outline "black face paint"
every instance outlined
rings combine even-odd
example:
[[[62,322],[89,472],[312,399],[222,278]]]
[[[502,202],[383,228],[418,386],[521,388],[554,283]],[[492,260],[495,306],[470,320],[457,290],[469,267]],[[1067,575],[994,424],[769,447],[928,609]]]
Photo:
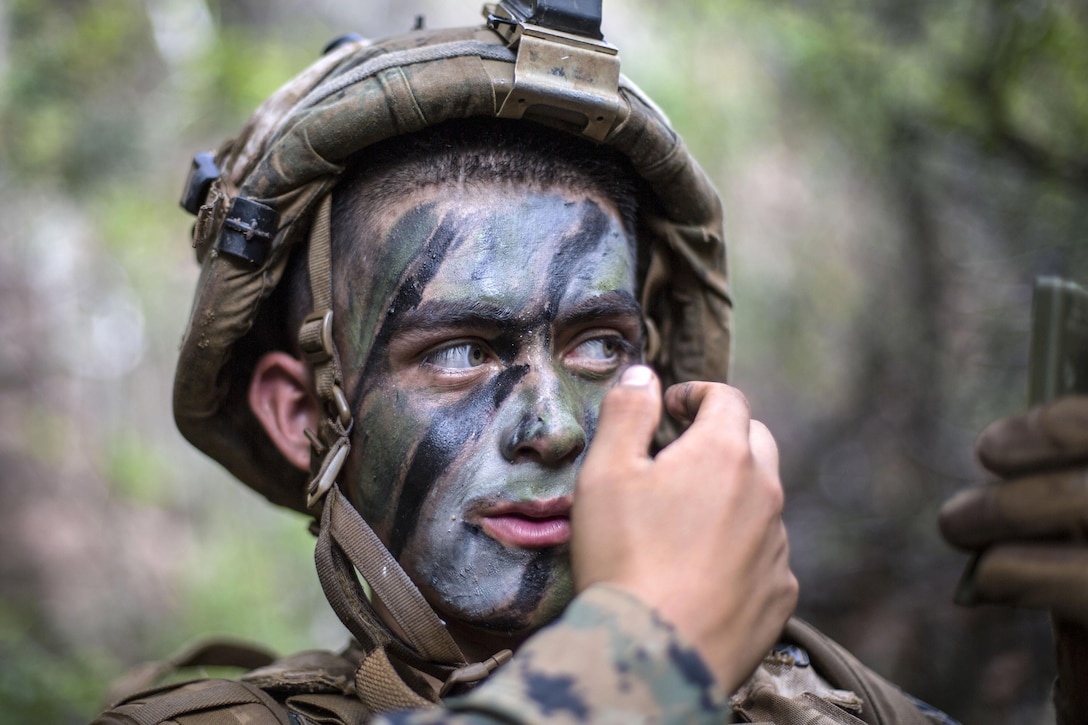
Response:
[[[603,210],[594,204],[588,206],[578,229],[563,239],[550,263],[547,275],[548,284],[547,309],[550,321],[556,315],[563,295],[571,279],[586,257],[599,250],[606,240],[609,227],[609,219]]]
[[[531,612],[546,595],[548,587],[554,583],[554,571],[557,564],[566,564],[566,553],[553,550],[537,554],[524,568],[514,596],[502,614],[497,615],[476,626],[494,632],[516,632],[524,630],[528,622],[527,613]]]
[[[415,533],[423,501],[441,472],[448,468],[468,441],[479,437],[488,422],[488,417],[506,398],[518,382],[528,371],[528,366],[521,365],[506,369],[469,397],[440,412],[417,448],[410,467],[401,487],[398,503],[393,517],[394,523],[389,547],[394,556],[400,556],[408,538]]]
[[[458,226],[447,217],[443,217],[409,264],[411,272],[399,287],[393,300],[386,311],[386,317],[374,340],[362,374],[363,385],[357,385],[352,395],[351,410],[358,410],[363,396],[368,388],[366,381],[374,380],[383,369],[386,362],[385,354],[390,336],[398,318],[418,305],[424,288],[437,272],[457,236]],[[422,226],[435,217],[437,205],[434,201],[413,209],[400,219],[390,232],[390,238],[398,239],[412,236]]]

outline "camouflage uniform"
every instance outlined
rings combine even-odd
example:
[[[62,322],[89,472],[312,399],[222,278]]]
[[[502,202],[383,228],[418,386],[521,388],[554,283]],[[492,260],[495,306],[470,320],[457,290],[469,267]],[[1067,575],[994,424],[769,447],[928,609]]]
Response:
[[[508,664],[467,694],[446,699],[438,706],[415,693],[385,661],[376,667],[358,663],[366,656],[355,648],[341,654],[305,653],[252,671],[236,681],[199,680],[130,696],[95,721],[104,725],[169,722],[191,725],[210,723],[312,723],[367,722],[413,725],[432,723],[643,723],[731,723],[734,711],[741,721],[820,725],[868,723],[933,725],[953,722],[944,715],[914,701],[856,661],[851,655],[800,620],[790,620],[783,642],[772,651],[746,685],[730,698],[718,687],[696,653],[670,625],[635,598],[618,589],[598,584],[577,597],[558,621],[531,637]],[[834,689],[817,670],[847,689]],[[400,710],[415,698],[416,709]]]
[[[351,413],[346,409],[330,310],[329,193],[354,151],[379,141],[453,119],[480,116],[520,118],[534,108],[532,120],[612,146],[626,156],[658,200],[639,225],[651,257],[639,290],[647,336],[645,356],[665,385],[690,380],[725,381],[730,357],[730,311],[721,205],[716,191],[656,106],[620,74],[614,49],[597,40],[562,38],[557,54],[547,35],[510,33],[511,22],[490,28],[415,33],[374,45],[360,39],[343,43],[269,99],[234,140],[194,163],[183,204],[198,217],[192,235],[202,273],[175,380],[174,415],[184,436],[273,502],[312,514],[318,521],[317,562],[326,596],[357,642],[343,654],[307,653],[259,667],[235,681],[205,679],[119,698],[97,723],[357,723],[378,714],[378,722],[729,722],[734,711],[748,720],[782,723],[945,723],[940,714],[930,715],[810,627],[795,620],[751,680],[731,697],[721,691],[695,650],[645,604],[618,589],[597,585],[577,596],[559,620],[535,634],[484,683],[472,685],[497,662],[468,664],[412,583],[339,491],[336,479],[350,446]],[[261,324],[262,305],[279,283],[292,248],[308,246],[314,310],[298,336],[327,415],[313,439],[311,479],[287,464],[260,429],[244,402],[245,358],[236,352]],[[373,586],[406,636],[394,635],[361,592],[355,569]],[[534,58],[571,66],[542,80],[534,75]],[[663,445],[678,432],[665,421],[656,441]],[[463,680],[445,698],[440,686]],[[563,87],[564,79],[578,79],[579,87]]]

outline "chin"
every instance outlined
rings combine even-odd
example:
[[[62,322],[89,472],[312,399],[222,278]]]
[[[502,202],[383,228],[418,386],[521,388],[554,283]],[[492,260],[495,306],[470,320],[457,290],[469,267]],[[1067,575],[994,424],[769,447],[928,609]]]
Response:
[[[410,571],[428,601],[451,629],[461,630],[470,637],[476,632],[483,638],[506,638],[519,641],[559,617],[574,595],[568,548],[564,546],[541,550],[504,550],[501,556],[482,557],[477,563],[458,568],[439,565],[428,574],[418,578]]]
[[[448,630],[461,647],[470,661],[481,660],[503,649],[517,650],[528,638],[551,622],[557,619],[571,599],[568,593],[542,599],[536,607],[529,611],[498,608],[485,615],[479,612],[470,615],[457,611],[446,612],[439,609],[439,615],[447,624]]]

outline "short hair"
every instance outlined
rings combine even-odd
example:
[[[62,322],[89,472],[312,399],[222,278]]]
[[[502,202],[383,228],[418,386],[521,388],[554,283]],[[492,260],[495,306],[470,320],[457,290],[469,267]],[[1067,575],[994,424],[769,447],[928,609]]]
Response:
[[[346,254],[351,235],[337,232],[347,228],[359,228],[385,208],[387,202],[402,197],[405,190],[441,186],[470,187],[483,184],[507,184],[539,189],[561,189],[598,192],[614,204],[630,236],[634,239],[638,205],[637,175],[627,158],[614,149],[537,124],[490,118],[472,118],[449,121],[412,134],[394,137],[364,149],[351,159],[349,171],[333,191],[332,231],[335,257]]]

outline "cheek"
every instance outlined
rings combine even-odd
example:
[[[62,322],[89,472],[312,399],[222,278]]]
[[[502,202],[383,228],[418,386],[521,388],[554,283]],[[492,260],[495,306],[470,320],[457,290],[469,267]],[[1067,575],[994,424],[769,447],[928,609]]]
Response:
[[[371,524],[382,539],[387,541],[396,508],[396,491],[403,477],[405,461],[411,458],[426,430],[425,411],[416,410],[394,390],[373,390],[365,397],[355,416],[355,426],[349,472],[351,498],[365,519]]]
[[[480,452],[478,444],[472,442],[466,446],[462,456],[446,467],[434,481],[416,510],[410,514],[407,508],[395,523],[393,539],[399,543],[398,557],[415,561],[417,567],[426,568],[427,561],[441,569],[453,565],[463,567],[473,562],[479,554],[479,545],[484,544],[486,537],[480,530],[464,523],[463,516],[467,503],[479,493],[480,474],[477,456]]]
[[[480,388],[449,402],[436,402],[424,389],[406,392],[386,382],[374,385],[362,401],[355,437],[359,454],[358,474],[354,478],[356,494],[363,507],[362,514],[375,528],[395,556],[399,555],[416,530],[424,504],[434,491],[440,505],[456,497],[456,491],[442,492],[440,481],[460,481],[462,486],[471,486],[475,477],[473,469],[483,457],[478,449],[485,429],[493,421],[496,411],[526,371],[514,366],[502,372]]]
[[[587,405],[583,412],[585,424],[585,430],[587,445],[587,451],[589,445],[593,442],[598,425],[600,404],[604,398],[603,393],[593,404]],[[580,466],[585,454],[585,452],[579,460],[578,465]]]
[[[570,401],[571,409],[578,411],[583,429],[586,437],[587,447],[593,440],[597,429],[600,407],[606,394],[614,385],[619,374],[615,373],[608,381],[590,381],[571,375],[563,393]],[[578,466],[583,458],[579,458]]]

